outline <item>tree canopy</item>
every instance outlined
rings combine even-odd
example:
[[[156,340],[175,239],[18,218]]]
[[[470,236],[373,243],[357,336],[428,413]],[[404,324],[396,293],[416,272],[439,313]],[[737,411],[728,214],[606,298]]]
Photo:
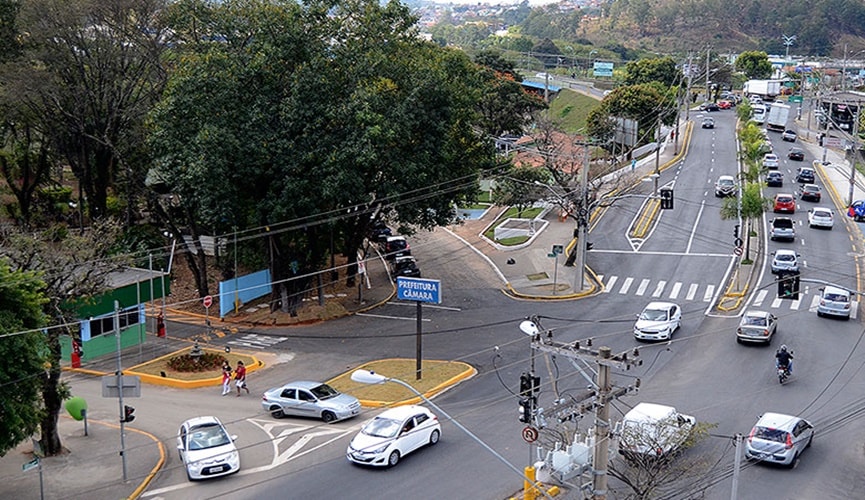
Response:
[[[653,82],[659,82],[666,86],[672,87],[681,85],[683,80],[683,76],[675,61],[670,57],[662,57],[664,58],[643,59],[627,63],[625,67],[625,72],[624,85],[634,85]]]
[[[748,51],[740,54],[735,63],[736,70],[743,72],[749,79],[761,79],[768,78],[772,73],[772,65],[766,52],[756,51]]]

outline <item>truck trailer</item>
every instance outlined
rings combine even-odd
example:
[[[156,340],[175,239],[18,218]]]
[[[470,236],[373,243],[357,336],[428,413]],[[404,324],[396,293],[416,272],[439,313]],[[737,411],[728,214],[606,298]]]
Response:
[[[774,102],[769,109],[766,120],[766,126],[767,130],[783,132],[786,128],[788,118],[790,109],[790,105],[778,102]]]
[[[743,87],[743,94],[747,96],[756,95],[765,100],[774,100],[776,96],[780,95],[782,82],[781,80],[747,80]]]

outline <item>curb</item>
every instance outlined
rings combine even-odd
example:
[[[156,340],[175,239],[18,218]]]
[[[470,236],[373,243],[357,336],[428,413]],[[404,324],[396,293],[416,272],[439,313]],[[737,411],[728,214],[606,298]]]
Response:
[[[469,364],[458,361],[445,361],[450,364],[460,364],[465,366],[465,370],[457,375],[445,381],[423,393],[423,398],[418,396],[394,402],[390,402],[377,400],[369,400],[359,399],[360,404],[364,407],[378,408],[404,406],[422,403],[424,398],[431,399],[440,394],[455,386],[461,382],[470,378],[477,374],[477,370]],[[341,377],[345,376],[349,372],[345,372],[325,382],[330,384]],[[383,359],[378,361],[387,361],[387,359]]]

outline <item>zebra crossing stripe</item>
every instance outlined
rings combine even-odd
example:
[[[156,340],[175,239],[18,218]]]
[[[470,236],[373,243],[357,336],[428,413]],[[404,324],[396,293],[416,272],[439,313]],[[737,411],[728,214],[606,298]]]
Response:
[[[618,277],[616,276],[611,276],[609,281],[606,285],[603,291],[603,293],[610,293],[614,285],[618,279]]]
[[[669,296],[670,299],[676,299],[678,296],[682,286],[682,282],[676,282],[673,286],[672,290]]]
[[[689,287],[688,292],[686,296],[686,300],[690,301],[694,300],[694,298],[698,289],[698,285],[696,283],[692,283]]]
[[[625,279],[621,288],[619,291],[619,294],[627,294],[628,291],[633,281],[633,278],[629,277]]]
[[[755,299],[752,304],[753,306],[757,307],[761,306],[766,297],[768,293],[768,291],[764,289],[759,291],[756,296]]]
[[[637,292],[636,290],[635,295],[639,296],[643,296],[651,280],[647,279],[643,279],[638,287]]]
[[[661,296],[663,292],[663,290],[666,284],[666,281],[659,281],[653,293],[652,292],[652,297],[656,298]]]
[[[707,288],[703,296],[703,302],[710,302],[714,294],[715,286],[713,285],[707,285]]]

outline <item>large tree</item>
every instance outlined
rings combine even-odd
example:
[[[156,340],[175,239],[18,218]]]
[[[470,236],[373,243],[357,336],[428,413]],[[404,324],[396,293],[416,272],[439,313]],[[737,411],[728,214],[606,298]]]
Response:
[[[735,63],[736,70],[744,73],[749,79],[761,79],[768,78],[772,73],[772,65],[766,52],[756,51],[748,51],[740,53]]]
[[[625,72],[624,85],[634,85],[653,82],[659,82],[669,87],[682,85],[683,76],[675,61],[670,57],[664,57],[662,58],[643,59],[627,63],[625,67]]]
[[[42,407],[40,400],[46,361],[45,334],[39,329],[45,325],[45,316],[41,308],[46,301],[43,294],[44,286],[36,273],[12,270],[5,259],[0,259],[0,307],[0,359],[4,360],[0,368],[0,448],[0,457],[37,431],[42,416]]]

